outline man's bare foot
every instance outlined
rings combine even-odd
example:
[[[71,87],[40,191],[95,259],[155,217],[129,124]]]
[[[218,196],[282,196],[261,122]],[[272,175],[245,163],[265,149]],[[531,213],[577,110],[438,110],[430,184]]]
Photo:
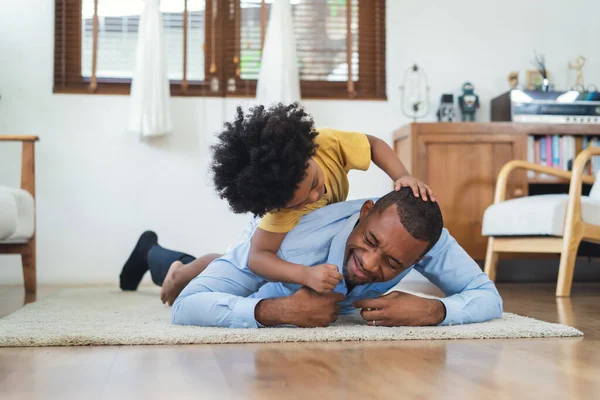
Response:
[[[181,292],[188,282],[181,279],[181,269],[186,267],[183,263],[179,261],[175,261],[170,267],[161,288],[161,292],[160,296],[163,303],[166,303],[170,306],[172,306],[175,300]]]

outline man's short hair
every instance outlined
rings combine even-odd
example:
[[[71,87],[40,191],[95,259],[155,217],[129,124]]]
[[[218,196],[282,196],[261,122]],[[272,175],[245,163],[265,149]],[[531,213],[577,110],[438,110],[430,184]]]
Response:
[[[375,204],[373,211],[377,210],[380,214],[392,205],[396,205],[398,214],[401,222],[404,227],[411,236],[417,240],[426,241],[429,243],[423,255],[429,251],[437,242],[441,235],[443,227],[443,220],[440,208],[437,202],[425,201],[420,197],[415,197],[411,188],[404,187],[397,191],[393,191],[380,198]]]

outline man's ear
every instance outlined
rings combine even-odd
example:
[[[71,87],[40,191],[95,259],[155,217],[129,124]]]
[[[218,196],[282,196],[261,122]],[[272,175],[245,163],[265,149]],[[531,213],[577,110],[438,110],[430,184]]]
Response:
[[[371,211],[374,205],[374,202],[371,200],[367,200],[362,206],[360,212],[360,216],[359,218],[361,221],[364,220]]]

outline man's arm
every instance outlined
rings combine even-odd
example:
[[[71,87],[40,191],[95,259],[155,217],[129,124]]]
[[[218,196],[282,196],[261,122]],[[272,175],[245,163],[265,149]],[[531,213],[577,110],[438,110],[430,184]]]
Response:
[[[172,312],[172,320],[173,324],[241,328],[253,328],[289,324],[306,327],[326,326],[336,320],[339,309],[337,303],[343,300],[343,295],[339,293],[319,294],[308,288],[303,288],[290,296],[271,299],[264,299],[248,296],[255,293],[266,281],[250,271],[238,268],[226,260],[217,260],[210,265],[184,289],[173,305]]]
[[[477,264],[449,234],[445,228],[439,242],[425,258],[415,265],[415,269],[442,290],[447,297],[439,300],[444,304],[446,311],[446,316],[440,324],[447,325],[481,322],[501,317],[503,309],[502,300],[494,284]]]
[[[394,291],[383,296],[373,299],[359,300],[352,305],[357,308],[361,308],[361,316],[370,326],[422,326],[437,325],[445,319],[446,311],[442,301],[435,299],[429,299],[398,291]]]
[[[255,318],[257,322],[264,326],[270,326],[290,324],[302,327],[325,327],[336,320],[340,309],[337,303],[343,300],[344,296],[340,293],[332,293],[320,294],[306,287],[303,287],[291,296],[278,298],[261,300],[256,306],[255,311]]]
[[[440,299],[429,299],[401,292],[392,292],[379,298],[356,301],[353,306],[361,309],[361,315],[370,325],[385,326],[400,326],[449,325],[482,322],[501,317],[502,313],[502,300],[494,284],[473,260],[444,229],[441,238],[431,251],[414,268],[442,290],[448,297]]]
[[[253,313],[257,304],[261,299],[246,297],[258,290],[266,281],[262,278],[248,270],[241,269],[225,260],[217,259],[206,268],[200,275],[193,279],[174,302],[171,312],[171,316],[173,324],[243,328],[259,327]]]

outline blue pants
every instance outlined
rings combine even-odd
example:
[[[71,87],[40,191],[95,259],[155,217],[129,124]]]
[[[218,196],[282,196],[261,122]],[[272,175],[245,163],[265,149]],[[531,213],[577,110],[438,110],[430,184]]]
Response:
[[[193,256],[183,253],[166,249],[158,245],[154,245],[148,253],[148,258],[147,258],[149,270],[153,281],[156,285],[161,286],[163,283],[171,264],[176,261],[180,261],[184,264],[188,264],[195,260]]]

